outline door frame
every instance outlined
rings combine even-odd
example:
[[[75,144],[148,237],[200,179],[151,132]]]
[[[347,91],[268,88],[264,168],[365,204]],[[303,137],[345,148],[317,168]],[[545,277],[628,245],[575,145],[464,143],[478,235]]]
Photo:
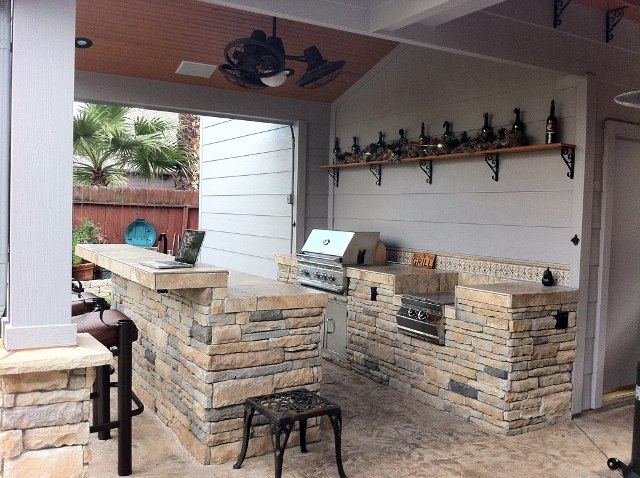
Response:
[[[613,192],[615,176],[616,156],[616,141],[620,139],[640,141],[640,125],[606,119],[604,129],[603,181],[602,204],[602,210],[599,259],[598,286],[598,305],[596,313],[596,327],[594,343],[594,384],[592,388],[592,402],[595,408],[601,408],[603,401],[603,385],[605,361],[606,333],[610,273],[613,203]]]

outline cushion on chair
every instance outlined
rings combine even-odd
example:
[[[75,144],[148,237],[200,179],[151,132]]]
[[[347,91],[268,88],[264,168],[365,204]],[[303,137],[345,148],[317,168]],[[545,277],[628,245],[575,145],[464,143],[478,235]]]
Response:
[[[121,312],[114,309],[108,309],[103,312],[103,316],[104,324],[100,319],[99,311],[82,314],[72,318],[77,325],[77,329],[78,333],[89,333],[106,347],[118,346],[118,327],[115,327],[119,320],[129,320],[127,316]],[[136,341],[138,337],[138,329],[132,321],[133,326],[132,341]]]

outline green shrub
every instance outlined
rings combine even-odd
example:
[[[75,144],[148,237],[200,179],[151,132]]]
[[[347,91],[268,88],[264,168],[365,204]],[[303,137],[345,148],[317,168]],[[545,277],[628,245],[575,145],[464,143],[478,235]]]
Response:
[[[72,264],[75,265],[86,262],[85,260],[75,254],[76,244],[103,244],[107,242],[107,238],[101,232],[100,226],[92,220],[84,217],[79,224],[73,226],[72,231]]]

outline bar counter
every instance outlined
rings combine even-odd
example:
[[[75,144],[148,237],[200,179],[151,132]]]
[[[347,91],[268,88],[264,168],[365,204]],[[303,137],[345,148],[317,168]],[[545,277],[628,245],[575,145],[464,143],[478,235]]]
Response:
[[[140,337],[134,345],[134,389],[145,405],[176,433],[179,440],[197,461],[204,464],[228,462],[237,458],[241,445],[244,400],[249,397],[303,386],[317,392],[321,377],[320,332],[327,300],[325,293],[252,275],[199,263],[194,268],[165,270],[142,266],[139,261],[168,259],[166,255],[132,246],[113,244],[102,245],[82,244],[77,247],[76,254],[111,271],[114,290],[113,305],[132,319],[140,330]],[[249,448],[249,456],[271,452],[270,430],[265,426],[255,427]],[[320,436],[319,421],[309,421],[306,441],[318,441]],[[293,446],[299,438],[293,432],[290,442]]]

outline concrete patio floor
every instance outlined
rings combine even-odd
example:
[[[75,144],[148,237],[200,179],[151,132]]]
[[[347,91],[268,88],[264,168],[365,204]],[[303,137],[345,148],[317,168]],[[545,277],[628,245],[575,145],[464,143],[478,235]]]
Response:
[[[324,362],[321,394],[341,405],[343,410],[343,463],[348,478],[488,477],[617,477],[619,473],[608,470],[605,460],[612,455],[628,462],[631,452],[633,404],[598,412],[591,412],[569,422],[526,434],[512,437],[499,436],[454,416],[428,407],[396,391],[329,363]],[[185,452],[171,431],[152,413],[147,411],[134,419],[133,477],[171,477],[266,478],[275,476],[272,454],[246,459],[241,470],[233,470],[232,464],[201,466]],[[283,477],[308,478],[338,477],[334,456],[332,429],[327,421],[322,423],[322,442],[310,444],[308,454],[301,454],[298,448],[290,448],[285,452]],[[89,478],[117,477],[117,440],[99,441],[94,433],[90,440],[92,459],[89,469]]]

